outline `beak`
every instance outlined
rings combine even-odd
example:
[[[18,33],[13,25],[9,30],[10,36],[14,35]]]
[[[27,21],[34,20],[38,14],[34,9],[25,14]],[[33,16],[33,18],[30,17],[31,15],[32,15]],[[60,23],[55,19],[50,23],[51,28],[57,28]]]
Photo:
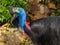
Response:
[[[16,14],[14,14],[11,19],[11,25],[13,21],[17,18],[18,18],[18,15]]]

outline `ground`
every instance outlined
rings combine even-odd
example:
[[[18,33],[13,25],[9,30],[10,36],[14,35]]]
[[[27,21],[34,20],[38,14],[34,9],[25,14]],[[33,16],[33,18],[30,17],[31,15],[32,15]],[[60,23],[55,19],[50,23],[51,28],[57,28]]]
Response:
[[[8,25],[6,22],[6,24],[0,27],[0,45],[34,45],[31,40],[28,36],[25,38],[22,37],[21,31],[17,30],[15,29],[17,28],[8,28],[9,23]],[[7,26],[7,27],[6,28],[6,26]]]

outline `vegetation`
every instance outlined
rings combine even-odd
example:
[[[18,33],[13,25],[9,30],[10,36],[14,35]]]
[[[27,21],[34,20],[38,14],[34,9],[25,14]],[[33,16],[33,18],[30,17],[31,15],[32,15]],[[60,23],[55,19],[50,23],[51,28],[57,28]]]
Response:
[[[22,7],[25,9],[26,8],[28,4],[28,0],[22,1],[24,0],[0,0],[0,21],[1,23],[5,22],[9,22],[11,18],[10,11],[9,13],[10,7],[11,5],[15,6]]]

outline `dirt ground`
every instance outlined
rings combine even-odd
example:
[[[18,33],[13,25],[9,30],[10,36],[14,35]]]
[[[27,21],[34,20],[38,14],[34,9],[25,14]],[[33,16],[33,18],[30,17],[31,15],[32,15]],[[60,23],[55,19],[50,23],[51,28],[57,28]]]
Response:
[[[0,28],[0,45],[34,45],[31,40],[28,36],[24,39],[22,36],[21,32],[17,30],[14,30],[14,28],[11,29],[10,27],[8,31],[7,29],[5,30],[1,30]]]

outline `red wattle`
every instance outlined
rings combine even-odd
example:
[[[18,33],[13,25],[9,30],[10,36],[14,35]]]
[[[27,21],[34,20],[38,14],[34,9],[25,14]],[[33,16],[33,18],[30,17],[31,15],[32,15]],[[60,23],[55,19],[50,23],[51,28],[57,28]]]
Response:
[[[26,24],[27,28],[31,30],[31,28],[29,24],[31,23],[27,21],[26,20]]]

